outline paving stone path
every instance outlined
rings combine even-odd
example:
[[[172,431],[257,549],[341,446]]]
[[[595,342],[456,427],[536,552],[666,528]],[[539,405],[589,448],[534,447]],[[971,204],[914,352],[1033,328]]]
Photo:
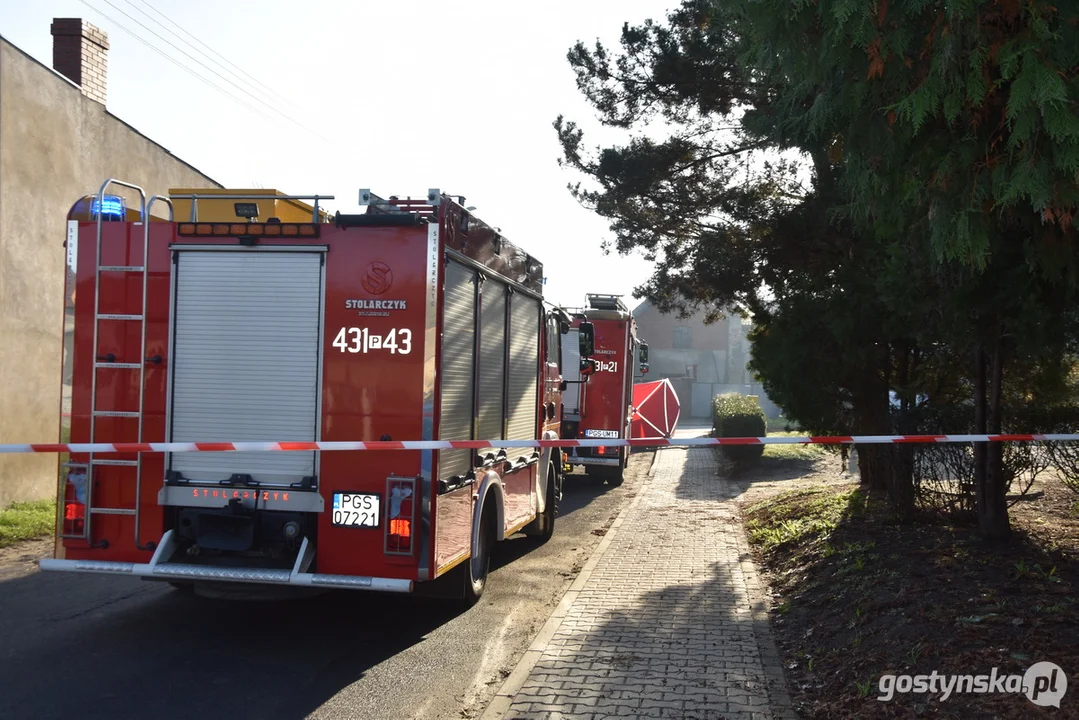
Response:
[[[652,474],[612,531],[615,535],[585,578],[545,646],[523,684],[512,696],[505,718],[608,718],[641,717],[747,720],[794,717],[767,621],[758,578],[732,498],[739,492],[734,484],[718,477],[711,448],[666,448],[658,451]]]

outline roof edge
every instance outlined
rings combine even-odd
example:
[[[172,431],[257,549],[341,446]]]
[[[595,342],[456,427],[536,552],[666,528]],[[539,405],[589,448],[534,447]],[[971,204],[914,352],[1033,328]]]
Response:
[[[158,148],[178,162],[202,176],[219,188],[224,188],[223,184],[214,179],[187,161],[171,152],[159,142],[150,137],[110,111],[107,106],[97,102],[101,106],[104,113],[137,135]],[[92,102],[96,102],[82,95],[82,87],[47,64],[41,61],[1,34],[0,40],[35,64],[45,69],[55,77],[79,92],[81,97]]]

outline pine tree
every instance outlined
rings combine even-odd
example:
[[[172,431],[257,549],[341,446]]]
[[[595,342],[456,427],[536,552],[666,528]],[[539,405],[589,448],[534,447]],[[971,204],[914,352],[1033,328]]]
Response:
[[[655,275],[637,291],[665,310],[684,312],[702,305],[712,317],[727,308],[754,314],[753,363],[769,392],[793,417],[816,430],[879,433],[914,427],[923,404],[954,402],[964,390],[972,401],[974,430],[998,432],[1005,424],[1005,368],[1057,367],[1070,342],[1076,277],[1074,213],[1079,196],[1079,19],[1043,2],[910,2],[689,0],[660,22],[623,27],[620,52],[579,44],[568,53],[580,89],[608,126],[638,132],[625,144],[586,152],[581,128],[561,117],[555,121],[566,165],[588,176],[592,186],[570,185],[575,197],[611,222],[619,252],[642,251],[656,262]],[[1002,447],[980,445],[976,461],[982,534],[995,538],[1008,534]],[[909,456],[879,447],[863,449],[863,476],[889,493],[904,515],[913,508]],[[750,163],[767,151],[799,151],[813,172],[809,187],[802,186],[792,162]],[[891,406],[890,391],[899,396],[899,413]]]

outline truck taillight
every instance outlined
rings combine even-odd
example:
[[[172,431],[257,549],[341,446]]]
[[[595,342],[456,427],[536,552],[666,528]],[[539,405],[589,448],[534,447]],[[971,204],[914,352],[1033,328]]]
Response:
[[[416,478],[398,478],[390,477],[387,484],[388,510],[387,516],[385,552],[389,554],[411,554],[413,547],[414,513],[414,497]]]
[[[64,466],[65,478],[62,504],[63,512],[62,517],[61,536],[75,538],[85,537],[86,502],[86,486],[88,470],[88,465],[71,463]]]
[[[83,503],[69,501],[64,504],[64,535],[82,535],[84,530],[85,512],[85,506]]]

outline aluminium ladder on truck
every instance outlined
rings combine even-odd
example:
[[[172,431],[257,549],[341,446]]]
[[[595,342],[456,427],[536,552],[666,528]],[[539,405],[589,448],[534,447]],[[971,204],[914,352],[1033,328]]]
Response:
[[[94,358],[91,376],[89,443],[99,442],[97,418],[137,418],[137,443],[143,443],[143,424],[146,363],[162,363],[161,356],[145,357],[149,235],[149,214],[155,202],[162,201],[169,207],[168,220],[172,221],[172,203],[167,197],[155,195],[148,199],[145,191],[137,185],[110,178],[102,186],[92,202],[91,213],[96,216],[94,312],[92,339]],[[87,463],[63,463],[77,492],[81,483],[85,499],[85,514],[80,532],[62,533],[62,537],[70,537],[90,540],[93,515],[134,515],[136,546],[141,550],[152,550],[156,547],[153,541],[143,545],[140,539],[141,459],[100,459],[90,452]],[[112,213],[106,211],[106,190],[112,185],[127,187],[139,194],[139,217],[143,233],[142,258],[128,258],[127,262],[138,264],[102,265],[102,225],[105,214],[126,214],[126,206],[120,202]],[[94,468],[99,466],[117,466],[134,468],[135,492],[134,507],[98,507],[93,504]],[[101,281],[105,273],[137,275],[141,277],[141,308],[138,314],[101,313],[100,309]],[[107,409],[98,406],[98,371],[104,369],[138,371],[138,404],[136,410]],[[118,358],[114,353],[101,354],[99,347],[101,322],[118,323],[138,322],[140,339],[138,356]],[[69,244],[77,235],[77,221],[69,221]],[[78,253],[69,246],[69,253]],[[107,547],[107,539],[100,542]]]

